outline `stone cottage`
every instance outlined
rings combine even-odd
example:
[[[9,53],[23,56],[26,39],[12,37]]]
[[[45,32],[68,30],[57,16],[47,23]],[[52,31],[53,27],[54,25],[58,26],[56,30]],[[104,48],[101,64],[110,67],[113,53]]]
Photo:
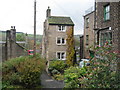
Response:
[[[16,39],[16,31],[15,26],[11,26],[11,29],[6,31],[6,40],[4,42],[2,41],[1,40],[0,47],[1,45],[0,50],[2,54],[0,54],[1,58],[0,57],[0,61],[5,61],[10,59],[13,58],[21,56],[26,56],[27,55],[27,51],[25,47],[21,45],[22,43],[25,44],[25,42],[17,42]]]
[[[70,17],[56,16],[51,16],[51,10],[48,6],[48,8],[46,12],[46,19],[44,23],[43,39],[42,42],[42,56],[46,58],[48,62],[51,60],[57,59],[58,60],[66,60],[66,51],[67,47],[66,42],[67,35],[66,32],[70,30],[73,30],[74,26],[74,24]]]

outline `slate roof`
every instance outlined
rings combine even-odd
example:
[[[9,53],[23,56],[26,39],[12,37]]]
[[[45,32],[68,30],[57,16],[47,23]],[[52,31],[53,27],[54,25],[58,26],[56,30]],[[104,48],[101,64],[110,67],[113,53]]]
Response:
[[[73,27],[74,24],[70,17],[66,17],[56,16],[52,16],[48,17],[48,23],[51,25],[72,25]]]

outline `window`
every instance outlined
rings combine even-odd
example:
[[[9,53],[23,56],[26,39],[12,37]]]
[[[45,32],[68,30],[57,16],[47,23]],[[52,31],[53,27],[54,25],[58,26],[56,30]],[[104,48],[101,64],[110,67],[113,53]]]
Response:
[[[65,26],[61,25],[63,26],[59,25],[58,27],[58,31],[65,31]]]
[[[89,26],[89,18],[86,18],[86,28],[90,27]]]
[[[61,38],[57,38],[57,44],[61,44]]]
[[[108,32],[104,33],[101,33],[101,41],[100,45],[102,46],[106,44],[105,43],[113,44],[112,43],[112,32]]]
[[[66,58],[66,53],[62,51],[60,52],[56,52],[56,58],[59,60],[65,60]]]
[[[106,5],[104,8],[104,19],[105,21],[110,19],[110,5]]]
[[[56,40],[56,44],[59,45],[65,45],[66,43],[66,39],[61,37],[57,37]]]
[[[86,35],[86,45],[90,44],[89,43],[89,35]]]

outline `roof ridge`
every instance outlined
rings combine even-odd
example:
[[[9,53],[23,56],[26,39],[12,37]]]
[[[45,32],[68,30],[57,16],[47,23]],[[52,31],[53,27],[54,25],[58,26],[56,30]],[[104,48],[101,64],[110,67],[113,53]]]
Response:
[[[52,17],[68,17],[71,18],[69,16],[49,16]]]
[[[51,16],[47,18],[48,20],[49,25],[50,24],[55,24],[53,25],[59,24],[70,25],[74,25],[74,24],[70,17],[60,16]]]

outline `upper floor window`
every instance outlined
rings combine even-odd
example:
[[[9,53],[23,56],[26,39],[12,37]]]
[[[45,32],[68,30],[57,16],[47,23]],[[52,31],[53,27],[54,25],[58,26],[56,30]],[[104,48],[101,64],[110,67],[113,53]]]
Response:
[[[58,26],[58,31],[66,31],[66,30],[65,26],[61,25]]]
[[[86,28],[90,27],[89,26],[89,18],[86,18]]]
[[[59,45],[65,45],[66,43],[66,39],[62,37],[57,37],[56,40],[56,44]]]
[[[66,58],[66,52],[62,51],[58,51],[60,52],[56,52],[56,58],[59,60],[65,60]]]
[[[86,45],[90,44],[89,43],[89,35],[86,35]]]
[[[110,19],[110,5],[106,5],[104,8],[104,19],[105,21]]]

